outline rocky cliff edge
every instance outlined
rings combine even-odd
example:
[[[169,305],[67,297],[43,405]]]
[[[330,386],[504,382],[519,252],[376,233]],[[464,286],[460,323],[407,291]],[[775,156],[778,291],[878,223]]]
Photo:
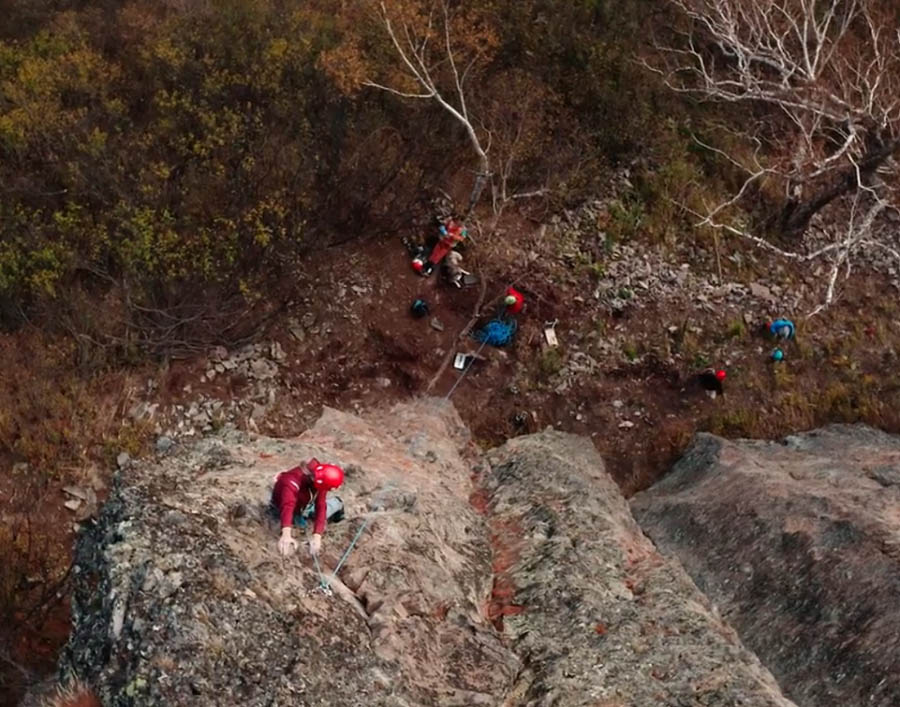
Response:
[[[835,425],[775,442],[740,440],[734,442],[702,434],[664,480],[633,499],[632,509],[644,529],[664,552],[682,565],[784,687],[787,694],[803,707],[900,706],[900,438],[862,425]]]
[[[79,539],[73,607],[75,627],[60,666],[64,678],[88,681],[105,705],[618,705],[789,705],[772,678],[710,607],[679,566],[662,558],[642,534],[590,442],[552,432],[512,441],[485,460],[473,445],[452,406],[437,400],[421,400],[362,418],[330,410],[300,438],[281,440],[227,433],[124,471],[98,519]],[[364,523],[369,521],[328,595],[319,590],[320,578],[305,551],[285,561],[276,554],[277,525],[265,511],[273,475],[312,455],[344,465],[348,477],[340,492],[348,517],[327,529],[321,565],[329,573]]]

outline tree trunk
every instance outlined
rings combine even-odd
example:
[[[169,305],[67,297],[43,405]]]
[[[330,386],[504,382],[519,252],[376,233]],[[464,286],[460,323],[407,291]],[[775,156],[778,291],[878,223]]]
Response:
[[[782,234],[794,238],[800,238],[805,232],[813,216],[837,198],[853,191],[861,186],[860,181],[864,184],[886,160],[900,148],[900,138],[872,146],[858,164],[858,169],[851,165],[830,184],[823,187],[811,197],[805,200],[789,199],[783,208],[778,219],[778,226]]]
[[[479,161],[479,171],[476,176],[470,195],[468,204],[463,221],[467,221],[474,210],[490,175],[489,170],[489,164],[486,155],[481,154]]]

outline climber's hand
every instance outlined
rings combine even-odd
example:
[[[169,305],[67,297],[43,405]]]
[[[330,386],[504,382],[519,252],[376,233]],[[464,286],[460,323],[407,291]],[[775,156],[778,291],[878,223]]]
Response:
[[[291,534],[291,528],[282,528],[282,534],[278,542],[278,549],[281,555],[286,557],[292,554],[297,549],[297,543],[293,538]]]
[[[309,551],[312,556],[317,556],[321,550],[321,546],[322,538],[320,534],[313,534],[309,542]]]

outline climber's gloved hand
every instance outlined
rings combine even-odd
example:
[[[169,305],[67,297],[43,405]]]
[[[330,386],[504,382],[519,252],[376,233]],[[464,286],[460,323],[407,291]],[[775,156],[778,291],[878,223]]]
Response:
[[[322,538],[320,534],[313,534],[309,542],[309,551],[312,556],[317,556],[321,550],[321,546]]]
[[[297,549],[297,543],[293,538],[291,534],[291,528],[283,528],[281,536],[278,542],[278,549],[281,555],[286,557],[292,554]]]

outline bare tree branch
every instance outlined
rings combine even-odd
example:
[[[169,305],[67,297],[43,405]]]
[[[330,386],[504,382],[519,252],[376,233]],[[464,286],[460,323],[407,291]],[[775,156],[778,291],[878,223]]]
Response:
[[[643,62],[673,90],[727,103],[746,103],[768,111],[773,120],[753,126],[743,135],[757,146],[749,159],[694,138],[699,145],[747,175],[731,195],[701,214],[689,209],[701,225],[737,236],[780,256],[805,264],[826,256],[831,262],[823,303],[812,312],[819,313],[836,298],[841,272],[851,270],[854,254],[863,249],[896,250],[882,243],[883,231],[875,227],[880,214],[892,207],[900,172],[895,158],[900,150],[900,18],[890,0],[668,0],[680,12],[685,24],[673,30],[673,41],[659,48],[659,62]],[[760,228],[745,226],[752,199],[759,199],[763,182],[770,188],[781,184],[784,201],[777,216]],[[813,217],[831,204],[837,206],[830,213],[845,219],[843,226],[832,230],[832,243],[808,249],[803,244],[803,236]],[[768,235],[776,229],[793,240],[794,248],[777,245]]]
[[[399,40],[389,11],[384,1],[380,2],[380,13],[383,24],[398,56],[408,72],[407,76],[420,87],[421,91],[410,91],[369,80],[364,81],[363,85],[385,91],[401,98],[432,99],[464,127],[470,144],[478,159],[479,168],[469,200],[466,217],[470,215],[477,202],[490,171],[490,161],[473,122],[469,115],[464,84],[467,76],[478,57],[478,53],[470,60],[461,76],[457,68],[450,28],[450,14],[446,0],[440,0],[446,61],[450,68],[450,91],[455,95],[455,99],[448,99],[439,88],[428,66],[427,54],[428,42],[432,32],[432,15],[430,11],[426,26],[417,28],[402,20],[402,31],[407,41],[408,48],[404,48]],[[421,39],[416,41],[417,30],[421,35]]]
[[[434,92],[422,93],[405,92],[367,80],[363,82],[363,85],[379,89],[404,98],[410,98],[429,99],[434,97]]]

